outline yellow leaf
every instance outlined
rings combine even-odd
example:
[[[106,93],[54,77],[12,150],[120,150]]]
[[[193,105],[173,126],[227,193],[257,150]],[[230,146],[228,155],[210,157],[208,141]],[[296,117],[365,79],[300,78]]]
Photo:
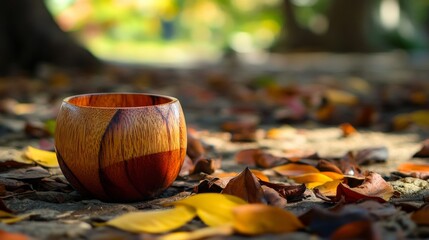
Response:
[[[171,204],[178,206],[182,205],[195,208],[198,216],[206,225],[211,226],[218,226],[223,225],[229,223],[233,221],[232,209],[240,205],[247,204],[247,202],[240,198],[231,195],[216,193],[203,193],[194,195],[188,198],[183,199]]]
[[[327,171],[322,171],[321,173],[329,177],[334,180],[340,180],[344,178],[344,176],[345,175],[341,174],[335,172]]]
[[[9,224],[11,224],[22,221],[28,218],[31,214],[28,214],[16,215],[0,210],[0,223]]]
[[[337,192],[337,189],[338,185],[343,181],[341,180],[334,180],[325,183],[315,188],[319,190],[319,192],[325,196],[330,197],[336,196]]]
[[[196,212],[194,208],[186,206],[177,206],[177,207],[170,209],[147,211],[132,212],[124,214],[109,221],[101,225],[105,225],[117,228],[126,231],[136,233],[162,233],[170,231],[178,228],[182,226],[191,220],[196,216]]]
[[[321,173],[308,173],[297,176],[291,176],[290,178],[294,180],[295,182],[299,183],[303,183],[320,182],[328,182],[333,180],[333,179]]]
[[[289,164],[287,164],[279,166],[272,168],[274,171],[282,175],[292,177],[290,176],[295,176],[304,174],[309,173],[319,173],[320,171],[316,168],[312,166],[308,165],[291,163]]]
[[[24,151],[24,155],[29,159],[32,160],[38,164],[43,166],[46,167],[57,167],[59,166],[57,158],[55,152],[47,151],[28,146]]]
[[[220,225],[222,226],[212,227],[208,227],[195,230],[191,232],[177,232],[168,234],[157,239],[162,240],[190,240],[205,239],[210,237],[221,236],[229,236],[233,234],[234,230],[232,226],[233,225]]]
[[[303,228],[303,225],[297,217],[293,214],[287,211],[280,208],[269,206],[262,204],[246,204],[248,205],[239,206],[233,209],[234,219],[234,228],[237,232],[248,235],[255,235],[273,233],[284,233],[293,232],[299,229]]]

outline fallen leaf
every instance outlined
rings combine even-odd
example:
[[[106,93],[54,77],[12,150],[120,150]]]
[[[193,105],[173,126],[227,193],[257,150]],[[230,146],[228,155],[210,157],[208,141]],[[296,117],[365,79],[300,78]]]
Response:
[[[407,162],[400,164],[397,169],[401,173],[403,173],[409,176],[410,176],[422,179],[424,180],[429,179],[429,164],[420,164],[414,163]]]
[[[320,159],[318,153],[312,150],[300,149],[288,149],[283,151],[284,152],[283,157],[287,159],[292,162],[297,162],[302,159],[310,159],[315,160]]]
[[[356,208],[349,208],[343,207],[335,211],[318,207],[315,207],[302,214],[299,218],[302,223],[309,228],[309,231],[318,235],[324,238],[328,237],[338,229],[342,226],[346,224],[351,222],[370,219],[370,214],[366,211]]]
[[[304,196],[304,192],[306,191],[306,188],[304,184],[296,185],[288,185],[280,183],[274,183],[262,181],[260,181],[261,185],[266,186],[273,189],[279,193],[283,198],[287,199],[288,202],[295,201],[301,200]]]
[[[285,164],[288,160],[284,158],[275,156],[269,153],[265,153],[263,152],[255,155],[254,157],[256,165],[257,166],[263,168],[270,168],[278,165]]]
[[[397,115],[393,118],[393,126],[394,130],[402,130],[407,128],[411,125],[417,125],[415,126],[425,127],[429,126],[429,111],[425,110],[420,110],[414,112],[401,114]]]
[[[55,152],[47,151],[28,146],[23,152],[24,156],[40,165],[44,166],[45,167],[59,167],[58,161]]]
[[[322,174],[329,177],[330,178],[334,180],[340,180],[344,179],[344,175],[342,174],[340,174],[335,172],[325,171],[321,171],[323,172],[319,172]]]
[[[282,208],[286,207],[287,203],[287,199],[280,194],[279,192],[272,188],[271,188],[264,185],[262,187],[261,185],[264,195],[264,199],[266,200],[267,204],[273,206],[277,207]]]
[[[272,168],[272,170],[273,170],[281,175],[290,177],[310,173],[319,173],[319,171],[318,169],[314,167],[309,165],[299,164],[293,163],[291,163],[279,166]]]
[[[304,174],[296,176],[291,176],[290,178],[294,180],[294,181],[298,183],[302,183],[306,184],[306,187],[310,189],[312,189],[317,186],[321,185],[325,183],[333,180],[333,179],[321,173],[307,173],[305,174]]]
[[[24,130],[27,135],[31,137],[38,138],[46,138],[51,136],[50,132],[46,129],[44,124],[40,122],[29,122],[27,121],[25,125]]]
[[[355,156],[355,160],[358,165],[365,165],[375,163],[379,163],[386,162],[388,158],[388,149],[385,147],[376,147],[372,148],[368,148],[357,151],[356,155]]]
[[[186,155],[180,171],[178,175],[182,177],[190,175],[193,171],[195,166],[194,165],[193,161],[191,159],[188,155]]]
[[[256,176],[247,168],[237,176],[231,179],[225,187],[222,192],[222,193],[236,196],[241,198],[250,203],[260,203],[264,202],[264,197],[263,191],[259,182]]]
[[[200,182],[195,188],[194,186],[194,193],[221,193],[229,181],[229,178],[226,182],[224,179],[221,179],[216,177],[212,179],[205,179]]]
[[[340,174],[344,174],[343,173],[339,167],[330,161],[322,159],[320,160],[319,160],[316,166],[316,168],[320,171],[324,171],[335,172]]]
[[[235,177],[240,173],[234,172],[215,172],[217,173],[213,173],[212,176],[220,178],[231,178]],[[269,180],[268,176],[267,176],[262,172],[258,170],[254,169],[249,170],[258,178],[261,180],[266,181],[268,182]]]
[[[101,226],[109,226],[117,228],[126,231],[136,233],[162,233],[171,231],[180,227],[184,225],[191,220],[196,216],[196,210],[192,207],[184,205],[180,205],[173,208],[160,210],[146,211],[133,212],[127,213],[101,224]]]
[[[429,139],[425,139],[427,140],[423,141],[421,149],[412,156],[412,157],[419,158],[429,158]]]
[[[338,229],[331,235],[329,239],[335,240],[352,239],[359,239],[376,240],[380,240],[382,239],[381,235],[375,226],[373,226],[373,222],[369,220],[363,220],[361,221],[355,221],[344,225]]]
[[[344,123],[339,126],[340,130],[341,129],[343,137],[348,137],[352,135],[357,133],[357,130],[349,123]]]
[[[256,235],[273,233],[274,234],[293,232],[300,229],[304,227],[298,218],[293,214],[287,211],[280,208],[265,205],[261,204],[249,204],[240,206],[233,209],[234,221],[233,225],[235,230],[241,234],[250,235]]]
[[[247,202],[242,199],[238,197],[226,194],[210,193],[204,193],[200,194],[197,194],[187,198],[171,203],[176,206],[183,206],[181,205],[192,207],[195,209],[198,216],[206,225],[211,226],[220,226],[233,221],[232,209],[237,206],[247,204]]]
[[[393,195],[394,191],[393,187],[382,178],[378,173],[370,172],[365,178],[364,182],[359,186],[352,188],[342,183],[338,184],[337,191],[336,200],[338,201],[343,198],[346,203],[350,203],[355,202],[366,199],[371,199],[381,203],[388,201]]]
[[[232,226],[230,225],[220,225],[222,226],[210,227],[202,228],[189,232],[176,232],[165,235],[158,238],[156,239],[163,240],[191,240],[206,239],[214,237],[225,236],[229,236],[234,234],[234,230]]]
[[[30,217],[32,215],[30,214],[14,215],[14,214],[1,210],[0,211],[0,223],[9,224],[11,224],[19,222],[24,220]]]
[[[413,213],[412,212],[411,218],[416,224],[420,225],[424,225],[429,226],[429,204],[427,203],[423,205],[418,209],[418,210]]]
[[[188,131],[187,138],[187,155],[194,161],[195,161],[199,158],[205,155],[206,152],[204,147],[201,141],[193,134],[189,132]]]
[[[14,233],[3,231],[5,230],[0,230],[0,239],[5,240],[30,240],[32,239],[28,236],[23,234],[18,233]]]
[[[241,164],[246,165],[252,167],[256,166],[256,156],[261,153],[262,153],[262,150],[260,149],[246,149],[240,151],[235,154],[235,159],[238,164]]]
[[[353,152],[349,152],[339,160],[339,167],[343,174],[346,175],[355,176],[359,176],[361,175],[361,171],[359,167],[356,162]]]
[[[212,174],[215,170],[220,168],[221,162],[221,160],[219,159],[211,159],[201,158],[197,160],[196,160],[194,164],[195,166],[191,174],[197,174],[201,173]]]
[[[3,171],[10,168],[17,168],[34,164],[34,162],[30,160],[23,157],[21,151],[11,148],[0,147],[0,167],[1,171]]]
[[[37,166],[33,167],[14,169],[6,172],[0,173],[0,177],[14,179],[23,180],[40,179],[51,176],[51,174],[45,169],[41,167]]]
[[[330,198],[334,198],[335,197],[337,193],[337,189],[338,185],[343,181],[341,180],[334,180],[325,183],[314,188],[314,190],[316,190],[321,194],[326,197]]]

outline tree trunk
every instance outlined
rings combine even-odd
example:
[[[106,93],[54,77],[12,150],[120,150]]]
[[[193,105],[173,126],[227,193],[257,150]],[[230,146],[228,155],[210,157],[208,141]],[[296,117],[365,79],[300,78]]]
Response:
[[[45,5],[43,0],[4,0],[0,2],[0,75],[11,74],[22,71],[30,73],[36,69],[39,64],[47,63],[62,67],[72,68],[80,70],[94,70],[101,64],[91,53],[81,46],[70,36],[62,31],[56,23]]]

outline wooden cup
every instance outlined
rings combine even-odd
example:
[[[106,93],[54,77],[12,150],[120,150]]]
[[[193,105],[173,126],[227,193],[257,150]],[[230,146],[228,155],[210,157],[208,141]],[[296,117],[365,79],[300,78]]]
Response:
[[[180,170],[186,154],[187,139],[185,119],[179,102],[176,98],[158,95],[131,93],[103,93],[72,96],[63,100],[57,119],[57,125],[55,133],[55,148],[61,170],[73,187],[83,194],[95,197],[104,201],[136,201],[154,197],[170,186],[177,176]]]

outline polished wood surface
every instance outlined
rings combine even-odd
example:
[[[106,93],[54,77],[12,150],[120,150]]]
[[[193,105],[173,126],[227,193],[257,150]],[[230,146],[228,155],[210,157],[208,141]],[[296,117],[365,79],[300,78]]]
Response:
[[[65,99],[57,118],[57,126],[55,134],[55,146],[61,169],[71,184],[79,191],[106,201],[136,201],[156,196],[171,184],[178,174],[186,154],[186,126],[184,116],[179,101],[173,98],[154,95],[134,94],[98,94],[76,96]]]

